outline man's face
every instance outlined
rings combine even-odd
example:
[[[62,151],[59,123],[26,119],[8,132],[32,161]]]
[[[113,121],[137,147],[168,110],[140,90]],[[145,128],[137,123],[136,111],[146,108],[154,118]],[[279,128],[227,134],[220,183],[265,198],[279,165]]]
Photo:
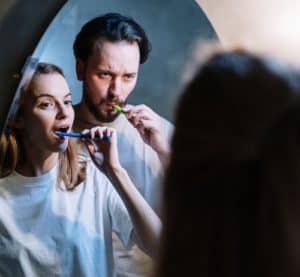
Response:
[[[97,121],[106,122],[111,122],[118,116],[118,112],[115,111],[112,106],[115,104],[122,106],[124,105],[127,98],[134,88],[136,84],[140,59],[140,54],[138,45],[136,42],[130,43],[126,41],[112,42],[101,40],[95,43],[92,55],[88,58],[86,62],[80,61],[82,60],[77,61],[77,72],[79,79],[83,81],[84,93],[84,101],[90,113]]]

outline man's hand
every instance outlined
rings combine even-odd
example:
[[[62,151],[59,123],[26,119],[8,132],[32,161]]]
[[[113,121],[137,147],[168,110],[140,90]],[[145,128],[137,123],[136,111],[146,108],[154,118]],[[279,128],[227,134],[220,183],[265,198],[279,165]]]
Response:
[[[167,135],[163,127],[162,121],[159,115],[157,114],[151,109],[145,105],[139,105],[126,108],[124,108],[124,112],[126,112],[127,119],[130,121],[133,126],[137,129],[145,143],[151,146],[158,154],[160,158],[164,164],[168,158],[170,150],[170,147]]]

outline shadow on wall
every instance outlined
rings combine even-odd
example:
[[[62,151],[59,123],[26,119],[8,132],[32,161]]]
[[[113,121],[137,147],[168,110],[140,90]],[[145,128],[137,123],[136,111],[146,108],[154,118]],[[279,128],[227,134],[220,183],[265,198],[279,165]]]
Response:
[[[129,98],[129,102],[135,104],[144,104],[148,105],[165,117],[171,120],[176,101],[178,97],[181,80],[182,70],[195,42],[200,39],[211,39],[217,37],[206,16],[194,0],[186,0],[182,1],[174,0],[163,1],[157,0],[142,1],[138,0],[107,0],[103,1],[97,0],[70,0],[64,7],[48,29],[34,53],[35,57],[40,57],[41,61],[56,63],[62,67],[70,84],[75,104],[81,100],[81,86],[75,76],[75,62],[73,57],[72,48],[73,41],[77,33],[85,22],[94,17],[107,12],[118,12],[133,17],[144,27],[152,44],[152,51],[148,61],[141,68],[139,79],[136,89]]]
[[[20,72],[26,60],[38,43],[45,30],[56,14],[66,1],[66,0],[51,0],[46,1],[32,0],[21,1],[17,0],[0,1],[0,35],[1,39],[0,66],[0,133],[1,133],[11,103],[16,89],[18,85],[19,79],[17,76]]]

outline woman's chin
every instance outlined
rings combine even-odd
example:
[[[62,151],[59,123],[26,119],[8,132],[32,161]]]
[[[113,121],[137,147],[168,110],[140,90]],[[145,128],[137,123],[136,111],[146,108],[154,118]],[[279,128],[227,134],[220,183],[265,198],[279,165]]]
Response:
[[[55,148],[55,152],[65,152],[67,149],[68,145],[68,141],[67,140],[62,143],[59,143],[61,144],[55,146],[56,150]]]

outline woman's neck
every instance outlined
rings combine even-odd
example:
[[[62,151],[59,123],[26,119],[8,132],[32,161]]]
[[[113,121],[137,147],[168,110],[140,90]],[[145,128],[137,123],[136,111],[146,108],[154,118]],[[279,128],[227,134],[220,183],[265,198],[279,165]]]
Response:
[[[16,171],[24,176],[30,177],[39,176],[44,174],[53,168],[58,162],[58,160],[59,154],[57,153],[47,151],[37,151],[37,149],[36,149],[25,147],[23,154],[23,157],[19,163],[17,164]]]

